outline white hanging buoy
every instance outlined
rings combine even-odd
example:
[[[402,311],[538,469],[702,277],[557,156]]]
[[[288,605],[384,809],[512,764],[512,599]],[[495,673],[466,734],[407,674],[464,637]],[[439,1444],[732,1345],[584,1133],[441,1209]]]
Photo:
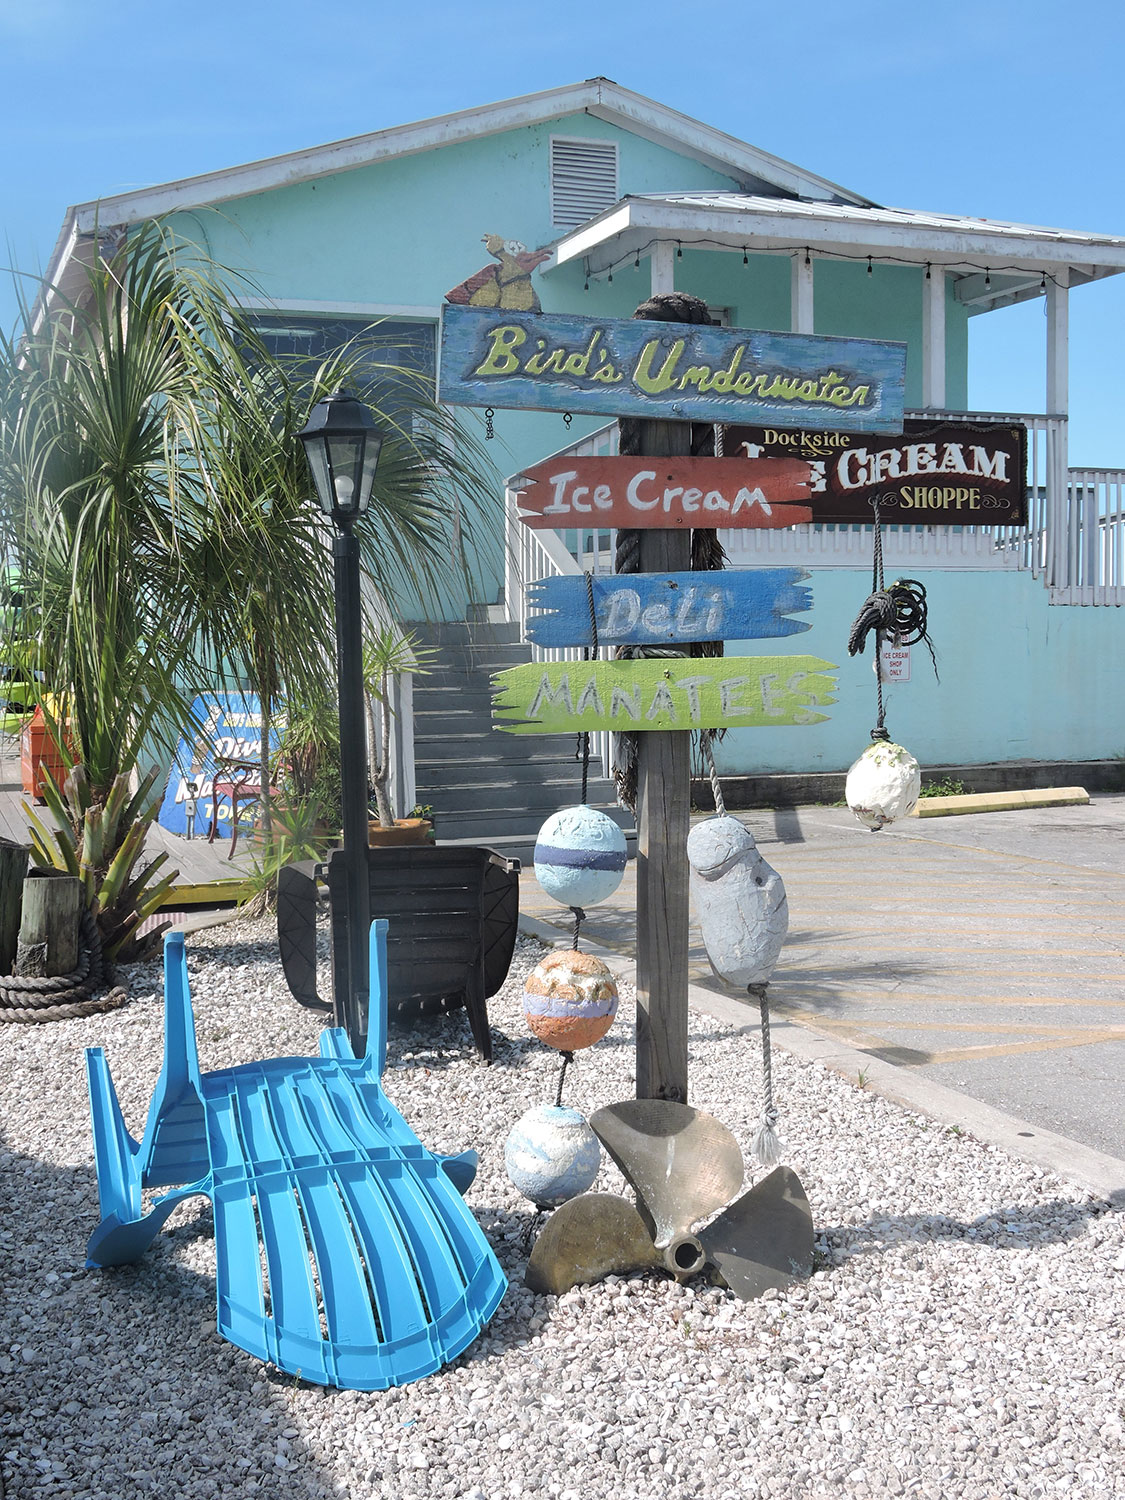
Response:
[[[902,746],[888,740],[879,740],[872,743],[851,766],[847,775],[845,792],[847,804],[857,818],[872,831],[878,831],[888,824],[908,815],[917,803],[921,786],[920,766],[914,757]]]
[[[772,973],[788,929],[788,906],[783,880],[762,858],[751,832],[736,818],[721,816],[697,823],[689,834],[686,847],[690,868],[690,890],[711,966],[719,977],[738,987],[765,986]]]

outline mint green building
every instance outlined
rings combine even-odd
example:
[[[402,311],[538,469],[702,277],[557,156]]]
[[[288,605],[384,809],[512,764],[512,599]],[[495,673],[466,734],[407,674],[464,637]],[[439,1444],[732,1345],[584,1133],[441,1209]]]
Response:
[[[1067,307],[1071,288],[1125,270],[1125,238],[891,209],[602,78],[78,206],[69,211],[47,277],[66,289],[100,236],[161,214],[226,264],[247,271],[258,291],[250,301],[267,335],[284,347],[316,351],[376,318],[388,343],[426,371],[435,369],[437,324],[444,295],[478,271],[542,251],[532,279],[544,310],[628,317],[652,291],[686,290],[706,299],[714,319],[733,326],[902,340],[908,345],[907,408],[916,413],[966,413],[969,318],[1030,297],[1046,300],[1043,403],[1041,412],[993,414],[1028,425],[1030,514],[1027,527],[901,528],[885,535],[887,578],[905,574],[926,584],[941,681],[916,647],[908,680],[889,685],[888,723],[926,766],[1012,761],[1110,761],[1125,754],[1121,605],[1125,603],[1125,496],[1122,471],[1070,471],[1067,460]],[[848,627],[870,586],[871,528],[807,526],[731,537],[730,566],[793,565],[810,570],[814,599],[811,629],[781,646],[839,663],[839,699],[822,725],[729,733],[721,750],[727,772],[842,771],[866,744],[874,713],[872,658],[846,656]],[[525,584],[545,574],[611,567],[612,537],[605,533],[529,533],[517,525],[501,479],[497,484],[495,534],[478,557],[476,597],[450,600],[447,614],[517,637],[526,615]],[[501,410],[491,446],[501,476],[559,451],[610,452],[615,434],[589,418]],[[400,747],[403,798],[415,791],[409,733]],[[774,654],[776,642],[740,646],[743,653]],[[432,796],[419,757],[418,795]]]

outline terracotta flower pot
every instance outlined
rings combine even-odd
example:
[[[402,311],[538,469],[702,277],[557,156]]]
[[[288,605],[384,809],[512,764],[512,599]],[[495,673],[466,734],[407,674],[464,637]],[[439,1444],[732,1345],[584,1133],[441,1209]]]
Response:
[[[368,820],[368,840],[370,846],[415,844],[424,844],[427,840],[431,826],[429,820],[420,818],[397,819],[393,828],[381,827],[377,820]]]

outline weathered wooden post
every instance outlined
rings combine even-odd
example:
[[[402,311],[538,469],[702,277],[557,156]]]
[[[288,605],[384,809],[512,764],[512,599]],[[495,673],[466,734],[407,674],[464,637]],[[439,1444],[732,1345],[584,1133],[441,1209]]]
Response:
[[[636,1097],[687,1102],[688,964],[689,907],[688,900],[688,866],[683,852],[690,826],[690,731],[674,730],[637,735],[637,841]],[[639,532],[639,573],[654,574],[688,571],[691,561],[691,531],[653,528]],[[640,453],[651,458],[691,454],[691,423],[645,421],[638,423]]]
[[[17,946],[15,972],[22,977],[52,977],[72,973],[77,969],[79,948],[79,926],[82,892],[81,883],[77,878],[45,871],[32,870],[24,882],[21,922]]]
[[[20,922],[23,890],[30,851],[28,847],[0,837],[0,975],[11,974],[14,965]]]

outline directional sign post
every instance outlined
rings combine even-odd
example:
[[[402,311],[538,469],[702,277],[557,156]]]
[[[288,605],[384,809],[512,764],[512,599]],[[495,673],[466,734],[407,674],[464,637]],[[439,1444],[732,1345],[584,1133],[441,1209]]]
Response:
[[[521,521],[532,528],[612,528],[637,532],[639,571],[607,578],[555,577],[533,584],[528,637],[544,648],[602,645],[673,647],[703,641],[786,637],[809,628],[793,617],[811,606],[805,573],[791,568],[731,573],[690,571],[692,528],[781,528],[809,522],[822,463],[818,452],[714,458],[691,455],[692,423],[757,423],[854,433],[901,433],[906,348],[900,343],[718,328],[702,322],[666,322],[644,316],[622,321],[449,305],[443,309],[438,394],[448,404],[588,412],[612,418],[636,417],[638,455],[549,459],[513,479]],[[690,825],[690,732],[723,727],[815,724],[833,699],[832,665],[814,657],[663,657],[624,660],[536,663],[498,673],[494,679],[496,726],[516,734],[640,730],[637,741],[637,982],[636,1089],[637,1097],[687,1101],[688,868],[684,850]],[[663,309],[704,316],[703,303],[685,307],[668,298]]]

